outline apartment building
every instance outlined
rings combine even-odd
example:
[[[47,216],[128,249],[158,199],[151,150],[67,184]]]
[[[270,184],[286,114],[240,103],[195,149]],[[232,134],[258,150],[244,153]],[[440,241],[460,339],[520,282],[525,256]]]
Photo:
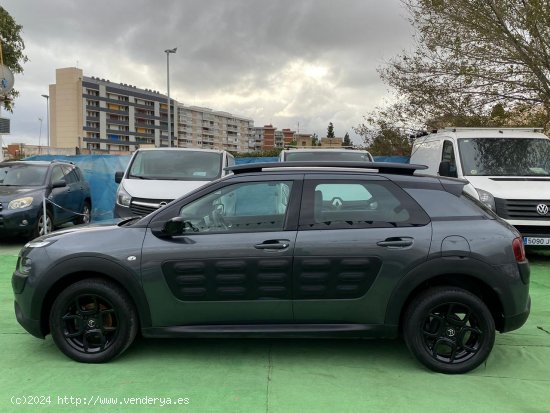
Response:
[[[245,152],[249,151],[249,144],[254,132],[254,125],[253,120],[248,118],[237,116],[227,112],[217,111],[208,108],[193,106],[187,106],[178,102],[177,107],[177,140],[179,145],[185,147],[191,147],[217,149],[221,149],[241,152]]]
[[[168,146],[168,111],[167,96],[159,92],[122,83],[117,83],[95,77],[84,76],[81,68],[63,68],[56,70],[56,83],[51,85],[49,90],[51,146],[59,148],[78,148],[82,150],[113,152],[132,152],[140,146]],[[253,129],[253,120],[223,112],[218,112],[211,109],[185,105],[171,99],[170,118],[172,135],[169,146],[211,148],[239,151],[248,151]]]

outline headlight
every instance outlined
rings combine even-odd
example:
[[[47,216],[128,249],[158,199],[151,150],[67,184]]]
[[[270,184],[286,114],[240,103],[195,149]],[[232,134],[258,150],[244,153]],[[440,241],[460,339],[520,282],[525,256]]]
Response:
[[[18,261],[17,266],[17,270],[18,272],[27,276],[30,274],[32,267],[32,262],[30,258],[26,257],[21,257]]]
[[[118,191],[117,190],[116,200],[117,204],[118,204],[125,207],[129,207],[130,205],[131,200],[131,196],[125,191],[122,185],[120,185]]]
[[[492,211],[496,211],[494,196],[490,193],[484,190],[475,188],[477,191],[481,202],[491,209]]]
[[[54,240],[45,240],[41,241],[31,241],[26,244],[25,244],[24,248],[39,248],[44,247],[51,244],[55,242]]]
[[[18,209],[25,208],[31,205],[33,201],[33,197],[24,197],[26,198],[21,198],[10,201],[8,205],[8,209]]]

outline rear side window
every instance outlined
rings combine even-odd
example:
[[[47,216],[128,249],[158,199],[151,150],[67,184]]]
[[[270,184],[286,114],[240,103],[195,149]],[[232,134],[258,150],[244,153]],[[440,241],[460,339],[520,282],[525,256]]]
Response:
[[[301,229],[328,229],[382,227],[392,227],[426,225],[430,220],[421,208],[401,189],[391,182],[383,181],[365,181],[361,180],[345,181],[330,181],[312,180],[306,182],[300,220]]]
[[[440,190],[418,189],[407,189],[406,191],[413,197],[428,214],[432,219],[443,218],[476,218],[480,219],[485,218],[489,218],[493,219],[492,215],[488,215],[485,211],[472,201],[470,196],[464,195],[458,197],[448,192]]]

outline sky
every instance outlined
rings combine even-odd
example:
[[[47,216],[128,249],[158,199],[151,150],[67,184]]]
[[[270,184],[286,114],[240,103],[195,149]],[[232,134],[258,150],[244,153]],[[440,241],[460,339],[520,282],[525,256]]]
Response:
[[[24,73],[15,75],[15,89],[21,91],[12,114],[3,110],[1,116],[11,118],[11,135],[3,137],[4,143],[23,142],[33,144],[44,143],[47,132],[46,99],[40,95],[48,93],[48,85],[55,82],[55,69],[66,67],[80,67],[84,74],[166,93],[166,49],[177,47],[177,53],[170,55],[170,96],[180,102],[228,112],[253,119],[256,127],[271,124],[279,129],[286,128],[325,137],[329,122],[333,123],[336,136],[343,137],[347,131],[357,145],[362,141],[351,129],[363,121],[363,116],[376,107],[386,105],[391,94],[379,78],[377,69],[394,56],[412,45],[412,32],[405,10],[398,0],[103,0],[86,1],[65,0],[3,0],[1,4],[23,28],[22,36],[29,61],[24,66]]]

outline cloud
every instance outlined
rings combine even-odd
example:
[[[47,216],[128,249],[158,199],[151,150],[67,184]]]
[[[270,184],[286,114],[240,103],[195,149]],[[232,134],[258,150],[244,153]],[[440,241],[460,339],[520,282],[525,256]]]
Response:
[[[362,115],[382,101],[387,93],[376,72],[376,67],[411,43],[410,29],[398,0],[345,0],[338,2],[326,0],[186,0],[164,0],[160,2],[137,0],[78,2],[70,0],[31,1],[5,0],[3,6],[23,28],[23,36],[30,61],[24,67],[24,74],[16,77],[16,88],[22,92],[12,116],[12,138],[38,139],[37,117],[45,117],[45,103],[40,96],[55,79],[55,68],[79,65],[87,76],[95,76],[164,92],[166,88],[166,48],[178,47],[177,53],[170,56],[171,96],[184,103],[202,105],[252,118],[256,125],[271,123],[280,128],[287,127],[312,132],[323,135],[329,122],[334,122],[337,135],[342,135],[360,122]]]

